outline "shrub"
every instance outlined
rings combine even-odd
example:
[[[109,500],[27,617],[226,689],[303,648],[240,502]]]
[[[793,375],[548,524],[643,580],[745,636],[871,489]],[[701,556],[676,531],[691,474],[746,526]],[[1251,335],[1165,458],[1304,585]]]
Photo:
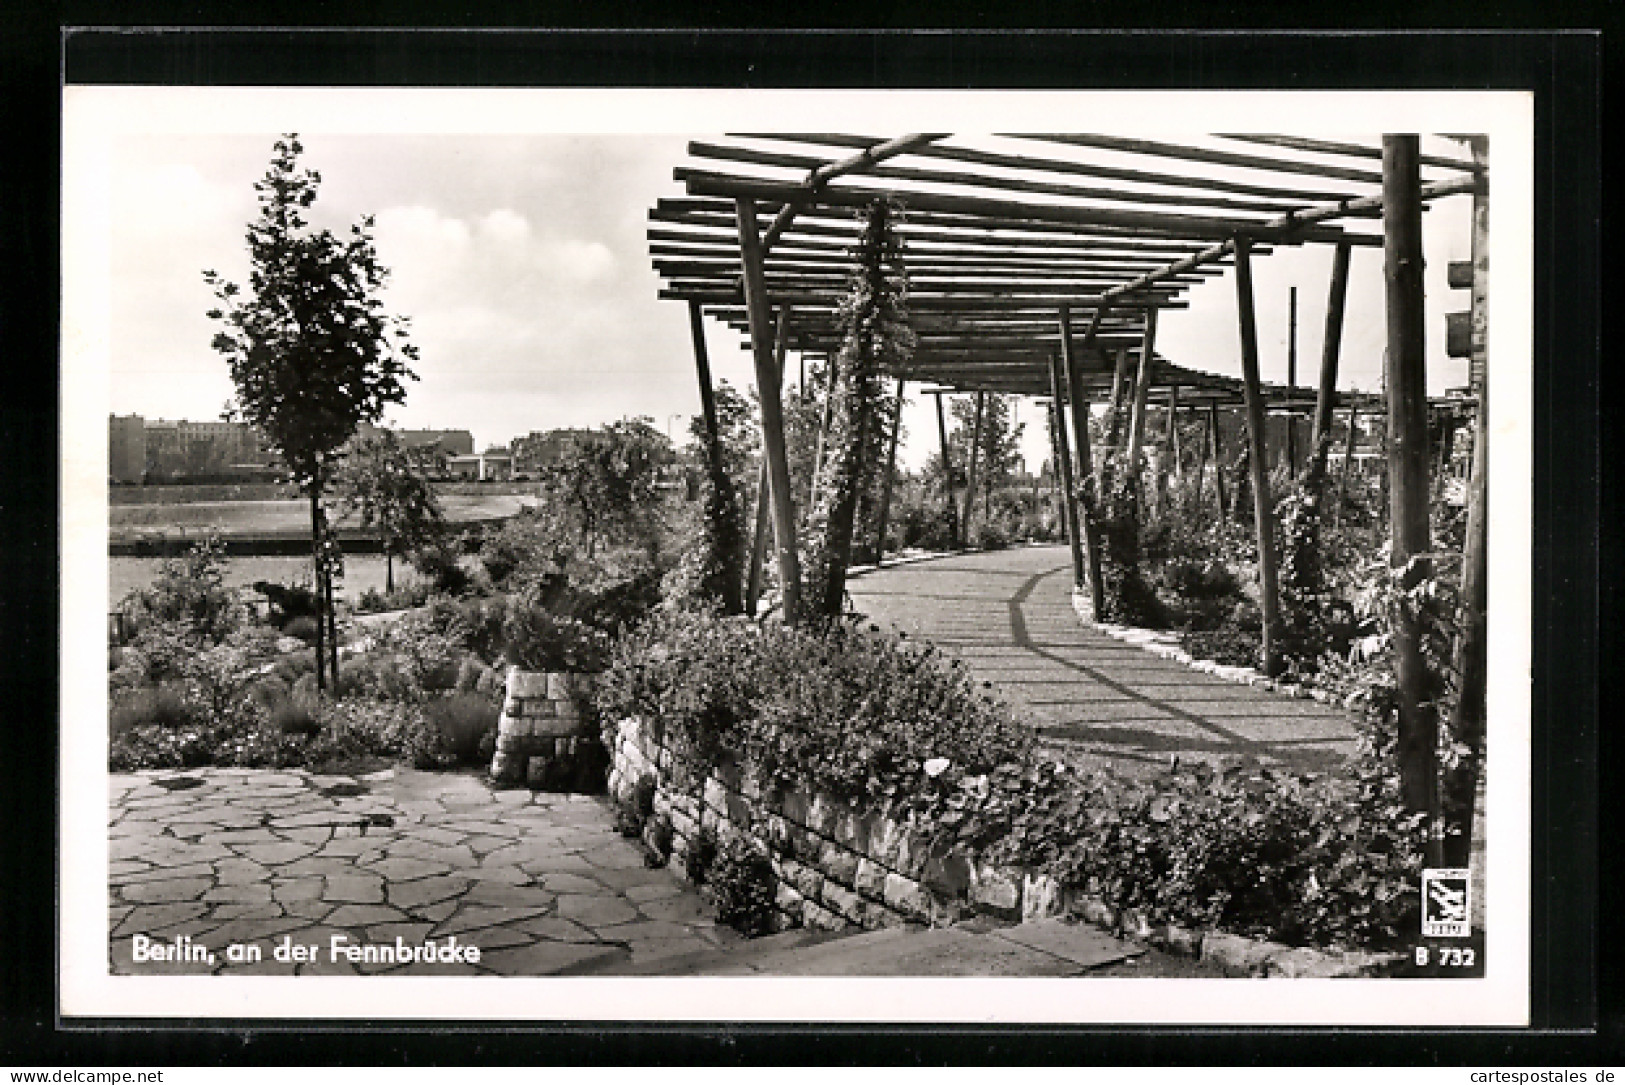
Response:
[[[111,705],[109,720],[110,734],[117,737],[136,728],[149,726],[167,728],[178,728],[191,722],[193,714],[182,693],[171,685],[138,689]]]
[[[769,781],[804,784],[843,798],[888,796],[927,759],[946,756],[962,766],[986,768],[1031,749],[1032,732],[972,681],[962,665],[896,634],[839,622],[819,631],[757,626],[744,620],[688,613],[659,615],[641,632],[623,638],[595,694],[597,711],[608,720],[636,716],[658,720],[692,758],[711,766],[733,755],[753,765]]]
[[[411,555],[410,561],[419,573],[428,580],[434,592],[455,596],[466,594],[474,585],[468,572],[462,567],[457,549],[454,545],[444,541],[420,550]]]
[[[705,883],[718,854],[718,843],[714,831],[708,827],[700,829],[691,839],[684,860],[685,874],[692,883],[700,885]]]
[[[438,736],[438,747],[446,761],[453,765],[472,766],[482,763],[481,751],[487,736],[494,735],[500,711],[485,698],[474,694],[459,693],[430,701],[424,706],[423,714],[428,724]],[[489,751],[482,760],[489,762]]]
[[[216,641],[244,623],[245,612],[235,592],[225,587],[223,582],[226,563],[224,545],[218,536],[212,536],[190,547],[184,555],[163,560],[151,587],[130,593],[121,607],[139,627],[151,623],[178,623],[194,636]]]
[[[318,709],[314,702],[301,699],[288,699],[277,704],[270,710],[270,722],[279,734],[286,735],[310,736],[321,730],[321,721]]]
[[[708,871],[708,882],[719,920],[749,937],[762,935],[772,931],[777,884],[770,858],[739,837],[732,840],[718,852]]]
[[[316,641],[318,632],[317,619],[311,616],[302,616],[290,619],[282,628],[282,633],[287,636],[296,638],[312,646]]]
[[[538,605],[516,601],[509,607],[504,628],[504,659],[508,663],[526,670],[556,672],[595,672],[603,669],[608,659],[608,640],[603,634],[576,620],[559,616]]]
[[[1003,525],[995,522],[983,521],[974,526],[972,545],[976,550],[993,551],[1009,548],[1011,542],[1009,534]]]
[[[510,600],[505,596],[453,599],[442,596],[430,601],[425,619],[427,628],[443,635],[453,644],[470,652],[485,661],[494,661],[500,658],[504,641],[504,628]]]

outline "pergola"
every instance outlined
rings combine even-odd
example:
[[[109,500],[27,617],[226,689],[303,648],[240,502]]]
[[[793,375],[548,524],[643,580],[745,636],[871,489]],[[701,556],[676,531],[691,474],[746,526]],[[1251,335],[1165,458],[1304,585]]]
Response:
[[[1264,417],[1272,409],[1312,414],[1311,447],[1320,447],[1336,406],[1387,410],[1396,560],[1427,552],[1428,418],[1423,352],[1421,215],[1430,201],[1470,193],[1474,202],[1473,260],[1451,282],[1472,287],[1472,312],[1453,322],[1451,338],[1472,361],[1477,410],[1484,411],[1487,150],[1480,139],[1460,155],[1423,155],[1416,135],[1387,135],[1369,145],[1281,135],[1217,135],[1185,144],[1080,133],[965,137],[926,133],[887,138],[842,134],[754,133],[688,144],[690,162],[673,170],[685,194],[660,200],[650,213],[649,249],[666,297],[689,303],[707,419],[715,417],[701,323],[705,314],[747,334],[762,406],[765,496],[770,501],[781,581],[791,610],[800,576],[779,396],[786,350],[831,357],[840,347],[836,313],[860,224],[853,212],[885,197],[899,205],[916,351],[890,375],[940,392],[1013,393],[1050,398],[1077,584],[1099,608],[1101,580],[1086,480],[1096,461],[1088,421],[1091,403],[1109,402],[1131,464],[1137,462],[1149,402],[1208,407],[1214,434],[1219,405],[1243,407],[1250,452],[1266,668],[1271,668],[1279,622]],[[1279,246],[1334,246],[1324,347],[1314,390],[1261,382],[1251,262]],[[1343,312],[1351,253],[1356,245],[1385,248],[1387,329],[1386,395],[1356,397],[1336,390]],[[1187,306],[1186,292],[1228,272],[1235,283],[1242,376],[1227,377],[1176,364],[1155,352],[1158,313]],[[1475,451],[1473,502],[1482,518],[1482,439]]]

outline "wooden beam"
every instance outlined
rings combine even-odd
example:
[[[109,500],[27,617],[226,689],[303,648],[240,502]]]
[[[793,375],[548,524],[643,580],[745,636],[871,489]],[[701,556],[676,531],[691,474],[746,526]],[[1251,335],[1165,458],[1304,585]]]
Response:
[[[1310,190],[1252,183],[1216,177],[1197,177],[1117,167],[1066,159],[1047,158],[1026,154],[1007,154],[938,144],[916,151],[919,156],[1019,169],[1086,176],[1191,189],[1219,191],[1302,200],[1340,199],[1341,193],[1322,190]],[[749,135],[753,139],[825,144],[844,147],[870,145],[881,141],[875,137],[827,134],[811,136],[797,134],[762,133]]]
[[[1400,585],[1408,589],[1430,575],[1426,557],[1430,549],[1428,514],[1429,490],[1421,201],[1418,167],[1419,138],[1415,135],[1383,135],[1384,258],[1387,344],[1385,373],[1388,398],[1388,453],[1393,566],[1406,569]],[[1415,618],[1403,612],[1396,618],[1393,638],[1399,705],[1398,751],[1403,799],[1409,808],[1437,821],[1438,809],[1437,716],[1423,704],[1428,680],[1421,642],[1423,633]],[[1440,865],[1442,858],[1435,841],[1429,848],[1430,865]]]
[[[1189,239],[1226,239],[1239,230],[1250,230],[1262,238],[1274,240],[1276,235],[1291,233],[1294,240],[1334,242],[1343,238],[1343,231],[1321,227],[1296,227],[1288,231],[1262,220],[1125,209],[1049,204],[942,193],[853,187],[827,188],[820,195],[820,204],[861,209],[880,199],[893,199],[907,208],[938,213],[988,217],[1005,221],[1023,221],[1161,231],[1166,234]],[[686,185],[689,194],[784,202],[795,199],[800,187],[792,183],[737,176],[678,166],[673,172],[674,179]]]
[[[1236,242],[1237,273],[1236,277],[1244,389],[1246,400],[1246,421],[1258,556],[1260,609],[1262,618],[1262,670],[1269,677],[1279,673],[1281,663],[1278,652],[1279,620],[1277,561],[1274,546],[1272,505],[1270,500],[1264,411],[1259,386],[1259,363],[1249,239],[1242,235]]]
[[[1370,184],[1379,184],[1383,181],[1381,172],[1356,168],[1154,141],[1102,135],[1069,133],[1065,134],[1039,134],[1015,137],[1050,141],[1069,145],[1211,164],[1265,170],[1274,173],[1290,173]]]
[[[1134,484],[1139,485],[1141,468],[1139,460],[1145,424],[1145,414],[1151,380],[1152,364],[1156,331],[1156,319],[1154,313],[1147,311],[1135,385],[1133,405],[1128,438],[1127,457],[1127,469]]]
[[[778,567],[780,575],[783,619],[792,624],[801,618],[801,575],[780,393],[780,377],[776,369],[770,337],[770,302],[764,285],[754,200],[740,198],[737,207],[746,301],[750,316],[757,382],[761,401],[764,453],[768,462]]]
[[[1224,477],[1224,466],[1221,437],[1221,428],[1219,420],[1217,403],[1208,403],[1208,420],[1215,474],[1215,494],[1218,504],[1221,519],[1229,519],[1229,504]]]
[[[1331,439],[1332,414],[1335,398],[1351,250],[1348,246],[1340,245],[1335,250],[1327,310],[1312,436],[1315,460],[1310,472],[1312,479],[1323,477]]]
[[[1084,393],[1077,352],[1072,349],[1069,308],[1061,306],[1058,311],[1061,334],[1062,360],[1067,380],[1067,391],[1078,467],[1077,484],[1078,523],[1083,545],[1092,616],[1098,620],[1102,615],[1104,592],[1098,538],[1094,524],[1093,495],[1097,487],[1092,459],[1089,420],[1089,402]],[[1082,348],[1087,350],[1107,310],[1101,306],[1095,310],[1084,336]]]
[[[953,171],[948,169],[876,165],[863,171],[865,175],[885,180],[899,180],[913,183],[970,186],[980,189],[1010,191],[1109,201],[1279,213],[1288,210],[1300,201],[1287,202],[1280,198],[1242,198],[1214,195],[1201,191],[1168,192],[1125,189],[1121,186],[1089,186],[1034,179],[1035,170],[1027,169],[1024,175],[1004,175]],[[816,157],[710,143],[690,142],[688,152],[693,157],[785,168],[806,169],[820,162]],[[780,213],[781,217],[796,205],[791,203]]]
[[[911,134],[864,149],[860,153],[836,162],[823,163],[813,168],[801,186],[807,191],[803,199],[790,201],[783,206],[762,239],[762,247],[764,254],[772,249],[799,211],[814,200],[830,180],[850,173],[869,170],[877,163],[887,158],[905,153],[913,148],[938,139],[945,138],[945,134]],[[706,146],[690,142],[689,153],[695,155],[697,146]]]
[[[1072,559],[1075,590],[1083,590],[1087,585],[1085,551],[1079,523],[1077,490],[1073,474],[1063,406],[1062,361],[1052,354],[1050,361],[1051,403],[1053,412],[1052,447],[1063,492],[1062,511]]]
[[[1221,134],[1221,138],[1320,153],[1341,155],[1381,160],[1382,148],[1344,142],[1266,134]],[[1480,173],[1484,172],[1484,167],[1476,162],[1436,155],[1419,155],[1419,162],[1423,165]]]

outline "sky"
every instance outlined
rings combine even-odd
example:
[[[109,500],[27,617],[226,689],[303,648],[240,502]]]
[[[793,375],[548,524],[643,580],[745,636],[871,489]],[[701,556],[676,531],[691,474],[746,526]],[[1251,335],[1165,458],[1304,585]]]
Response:
[[[685,134],[358,132],[303,132],[304,162],[323,176],[313,220],[337,230],[372,214],[380,259],[393,273],[384,298],[388,311],[410,318],[412,340],[423,353],[405,403],[389,410],[385,422],[403,427],[469,429],[481,449],[535,430],[596,424],[638,414],[680,438],[699,407],[686,307],[660,299],[645,240],[646,214],[658,198],[683,194],[670,171],[684,160]],[[233,391],[225,361],[210,349],[212,296],[201,275],[206,267],[242,283],[248,272],[244,228],[257,212],[252,184],[265,173],[278,128],[252,131],[116,133],[110,141],[108,339],[109,407],[114,413],[200,420],[218,418]],[[1255,258],[1255,290],[1263,378],[1285,381],[1289,290],[1298,287],[1298,381],[1313,384],[1320,353],[1332,251],[1329,245],[1307,245]],[[1234,285],[1228,273],[1190,290],[1190,309],[1163,314],[1157,351],[1179,364],[1218,373],[1240,373]],[[1444,312],[1467,307],[1467,293],[1445,288],[1445,264],[1468,257],[1468,197],[1441,201],[1425,218],[1430,393],[1465,383],[1465,363],[1444,358]],[[1340,388],[1379,388],[1383,340],[1381,249],[1355,248],[1345,323]],[[741,389],[751,383],[750,359],[738,333],[709,321],[707,335],[714,375]],[[936,434],[928,400],[916,394],[907,412],[900,464],[915,469],[935,450]],[[1042,425],[1029,424],[1023,450],[1034,467],[1048,454]],[[1023,401],[1016,417],[1036,423],[1037,407]]]

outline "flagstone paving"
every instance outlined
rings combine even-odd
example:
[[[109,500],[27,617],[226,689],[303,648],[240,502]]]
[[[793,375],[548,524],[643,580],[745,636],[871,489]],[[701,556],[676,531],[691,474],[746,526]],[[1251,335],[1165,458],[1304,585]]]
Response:
[[[1085,763],[1108,764],[1122,771],[1143,771],[1177,757],[1184,761],[1242,755],[1303,772],[1334,769],[1355,750],[1355,728],[1350,715],[1317,702],[1226,681],[1084,627],[1071,605],[1071,556],[1063,545],[964,554],[888,567],[850,579],[849,592],[857,612],[928,640],[963,660],[968,668],[1031,719],[1046,742]]]
[[[479,776],[394,769],[358,778],[254,770],[202,769],[111,776],[109,901],[111,965],[114,973],[539,975],[642,970],[666,957],[704,957],[741,942],[740,935],[715,923],[694,889],[667,869],[647,868],[640,848],[614,832],[610,810],[597,797],[491,789]],[[351,959],[331,951],[335,935],[354,946],[456,944],[480,948],[480,961],[394,963]],[[182,961],[134,961],[136,935],[164,945],[200,945],[213,959]],[[274,947],[316,946],[306,960],[277,960]],[[230,944],[258,946],[258,960],[227,960]]]

